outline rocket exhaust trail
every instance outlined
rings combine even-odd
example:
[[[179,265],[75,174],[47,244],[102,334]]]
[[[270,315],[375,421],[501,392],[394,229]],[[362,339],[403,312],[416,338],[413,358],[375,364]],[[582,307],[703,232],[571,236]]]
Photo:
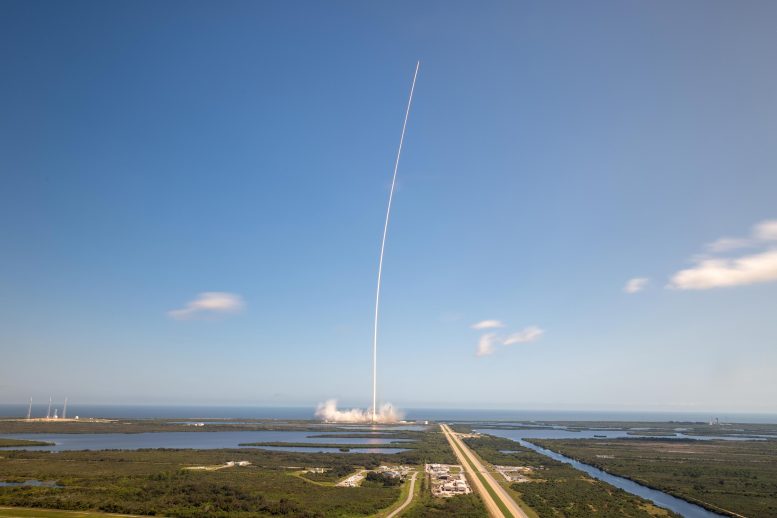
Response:
[[[405,133],[410,110],[417,76],[420,66],[420,60],[416,65],[411,87],[405,115],[398,149],[395,162],[391,187],[384,226],[379,259],[375,305],[373,341],[373,383],[372,406],[372,422],[376,423],[377,396],[376,398],[377,376],[377,344],[378,322],[381,282],[383,259],[392,201],[395,189],[398,167],[402,150]]]
[[[383,261],[388,227],[390,219],[391,207],[396,187],[397,172],[402,150],[417,77],[420,67],[420,61],[418,61],[415,68],[403,122],[401,135],[394,165],[391,185],[381,243],[378,267],[374,317],[373,340],[373,360],[372,407],[365,410],[357,409],[337,410],[337,400],[331,399],[319,404],[314,415],[328,422],[341,423],[392,423],[400,420],[405,416],[390,404],[384,404],[379,410],[377,404],[377,343],[381,286]]]

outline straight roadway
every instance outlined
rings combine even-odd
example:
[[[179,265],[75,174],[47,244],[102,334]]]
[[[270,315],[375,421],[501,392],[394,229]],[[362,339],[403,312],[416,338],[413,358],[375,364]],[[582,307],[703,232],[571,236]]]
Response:
[[[496,480],[470,449],[446,424],[440,424],[441,428],[457,457],[471,479],[482,499],[490,515],[495,518],[529,518],[502,486]],[[500,507],[499,503],[508,510],[508,515]],[[496,499],[491,495],[496,495]]]

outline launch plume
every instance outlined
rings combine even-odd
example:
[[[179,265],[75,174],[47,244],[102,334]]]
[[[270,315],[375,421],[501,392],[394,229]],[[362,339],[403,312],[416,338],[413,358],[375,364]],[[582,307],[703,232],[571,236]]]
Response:
[[[390,404],[384,404],[378,410],[377,401],[377,346],[379,311],[383,262],[384,254],[393,198],[395,192],[398,168],[402,150],[417,77],[420,66],[420,60],[416,65],[405,113],[399,144],[394,165],[392,180],[381,243],[378,267],[374,314],[373,343],[373,360],[372,407],[366,411],[356,409],[337,411],[335,400],[329,400],[325,403],[319,405],[316,412],[316,416],[332,422],[365,422],[380,423],[395,422],[401,418],[399,412]]]
[[[398,167],[402,150],[404,139],[417,77],[421,61],[417,62],[412,82],[401,134],[399,145],[395,162],[384,227],[379,258],[374,318],[373,343],[373,383],[372,406],[372,418],[373,422],[377,422],[377,354],[378,319],[383,261],[386,239],[390,216],[393,197],[395,190]]]
[[[316,417],[328,422],[341,423],[395,423],[403,419],[404,414],[390,404],[384,404],[377,411],[357,409],[337,410],[337,400],[332,399],[319,404],[315,413]]]

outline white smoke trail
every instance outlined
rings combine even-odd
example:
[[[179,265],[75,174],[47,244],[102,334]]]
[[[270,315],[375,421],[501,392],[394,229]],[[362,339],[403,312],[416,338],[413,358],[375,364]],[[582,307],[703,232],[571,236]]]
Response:
[[[378,270],[374,318],[373,347],[373,375],[372,420],[376,422],[377,416],[376,412],[377,406],[377,347],[378,325],[380,295],[383,260],[392,202],[395,189],[398,167],[404,140],[405,133],[417,77],[420,65],[418,60],[415,70],[405,114],[398,150],[395,162],[384,227],[381,245]]]
[[[392,423],[400,420],[405,416],[389,403],[384,404],[378,409],[377,404],[377,347],[378,325],[382,272],[384,253],[393,197],[395,191],[398,168],[417,77],[421,61],[417,61],[403,123],[399,145],[394,166],[392,180],[382,238],[379,259],[375,304],[373,338],[373,374],[372,407],[367,410],[356,409],[344,410],[337,410],[336,400],[329,400],[318,405],[315,416],[331,422],[338,422],[361,423],[365,422],[380,423]]]
[[[332,399],[318,405],[315,413],[316,417],[328,422],[341,423],[368,423],[372,422],[386,424],[399,422],[404,418],[404,414],[390,404],[384,404],[377,411],[357,409],[337,410],[337,400]]]

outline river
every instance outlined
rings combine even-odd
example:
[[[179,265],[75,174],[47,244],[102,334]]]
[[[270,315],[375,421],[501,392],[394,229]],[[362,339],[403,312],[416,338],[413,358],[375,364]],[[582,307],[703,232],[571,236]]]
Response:
[[[605,432],[597,431],[570,432],[565,430],[551,429],[516,430],[481,429],[475,431],[512,440],[523,446],[555,460],[569,464],[593,477],[633,494],[651,501],[658,506],[675,512],[686,518],[719,518],[727,516],[712,512],[704,508],[668,494],[637,483],[631,480],[611,474],[587,464],[535,445],[523,439],[593,438],[594,434],[605,436]],[[609,432],[607,438],[620,437],[617,432]],[[635,437],[626,435],[624,431],[622,437]]]

